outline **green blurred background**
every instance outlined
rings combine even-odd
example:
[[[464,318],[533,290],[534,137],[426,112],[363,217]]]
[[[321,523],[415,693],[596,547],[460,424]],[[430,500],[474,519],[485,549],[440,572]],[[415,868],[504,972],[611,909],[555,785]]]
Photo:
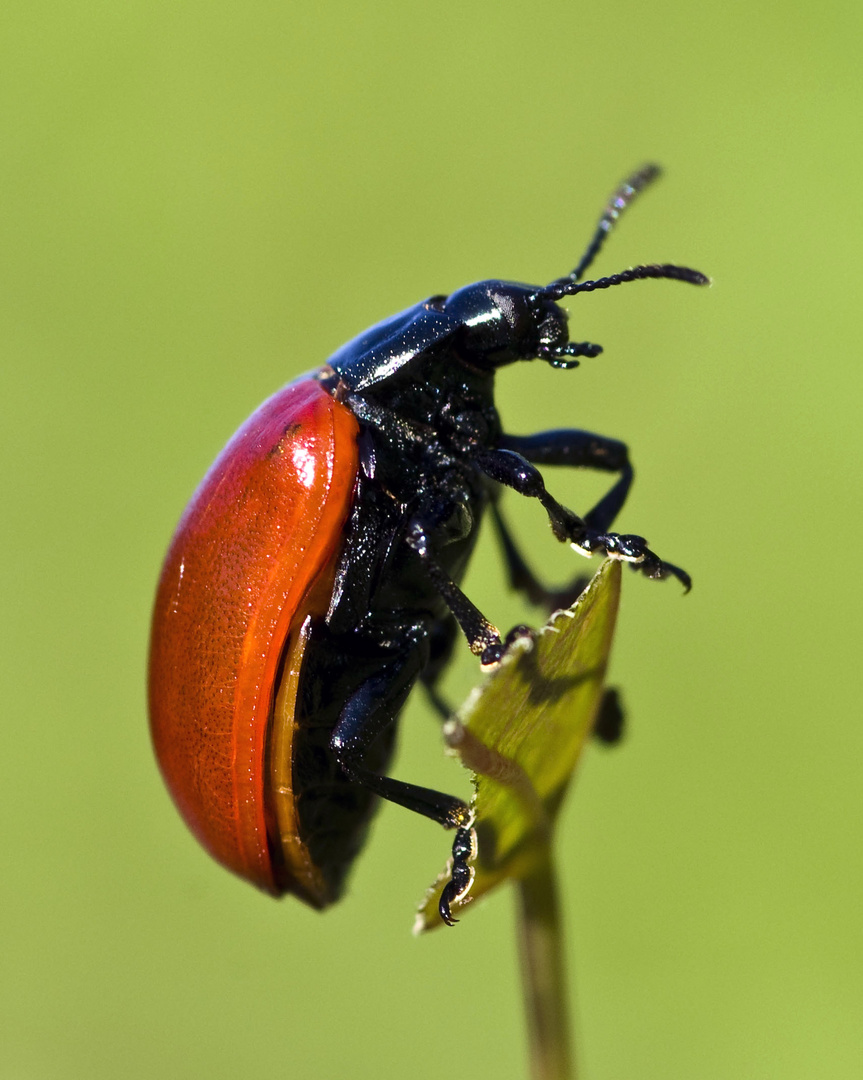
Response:
[[[500,377],[500,410],[514,432],[571,423],[628,440],[639,474],[621,523],[694,574],[693,594],[627,575],[612,676],[625,687],[632,725],[622,750],[591,749],[563,818],[559,849],[584,1075],[590,1078],[855,1078],[863,1066],[860,638],[860,312],[853,298],[861,245],[860,4],[642,3],[349,4],[7,0],[0,15],[0,395],[4,744],[0,765],[0,1078],[519,1077],[526,1071],[510,895],[498,893],[456,930],[412,939],[412,909],[447,854],[444,834],[397,808],[384,807],[344,902],[324,916],[261,896],[211,863],[181,826],[150,758],[143,689],[149,608],[161,557],[183,504],[229,434],[264,397],[369,324],[422,298],[490,275],[544,283],[573,266],[611,189],[634,165],[655,158],[667,175],[630,213],[595,269],[607,273],[641,261],[679,260],[714,275],[711,291],[652,281],[573,301],[573,336],[603,342],[607,353],[570,374],[527,364]],[[441,754],[436,725],[419,699],[406,713],[398,775],[464,793],[465,775]],[[500,591],[501,569],[491,539],[485,537],[467,588],[504,625],[530,614]],[[548,576],[566,577],[574,557],[554,544],[535,505],[508,508]],[[550,486],[577,510],[587,508],[602,483],[557,471]],[[448,685],[453,697],[469,688],[477,668],[465,649]]]

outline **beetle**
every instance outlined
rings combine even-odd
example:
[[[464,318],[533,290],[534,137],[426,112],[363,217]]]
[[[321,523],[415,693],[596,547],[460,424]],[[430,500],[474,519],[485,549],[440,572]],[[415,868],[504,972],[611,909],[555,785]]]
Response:
[[[320,910],[339,898],[380,796],[455,830],[452,878],[441,896],[440,916],[451,924],[450,904],[469,885],[472,838],[469,809],[460,799],[387,776],[397,717],[414,683],[422,682],[439,712],[448,713],[436,687],[460,629],[484,669],[497,665],[509,642],[531,631],[518,626],[505,638],[459,588],[487,509],[500,537],[512,585],[548,608],[578,591],[551,592],[530,571],[503,520],[497,497],[507,487],[541,503],[555,537],[588,557],[596,552],[627,561],[651,579],[676,578],[688,589],[688,574],[654,554],[643,537],[609,532],[634,479],[627,449],[620,441],[577,430],[555,430],[524,437],[505,434],[494,404],[495,372],[516,361],[539,359],[564,370],[602,352],[597,344],[570,341],[562,299],[648,277],[708,284],[703,273],[676,265],[643,265],[592,281],[583,278],[621,212],[660,171],[650,164],[633,174],[613,195],[580,262],[570,274],[541,287],[489,279],[428,299],[368,329],[341,348],[321,367],[277,391],[238,430],[210,469],[182,516],[164,563],[155,602],[150,651],[149,694],[152,739],[161,771],[180,813],[203,846],[223,865],[275,896],[291,893]],[[547,492],[539,465],[585,467],[618,474],[607,494],[581,518]]]

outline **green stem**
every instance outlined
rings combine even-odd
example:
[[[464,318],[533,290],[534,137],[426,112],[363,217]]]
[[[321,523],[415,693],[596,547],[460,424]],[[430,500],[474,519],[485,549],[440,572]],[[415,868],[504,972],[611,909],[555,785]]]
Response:
[[[532,1080],[575,1080],[576,1073],[572,1057],[564,946],[556,877],[552,861],[550,847],[546,845],[544,856],[530,875],[519,882],[519,903],[518,930],[523,987],[528,1027]]]

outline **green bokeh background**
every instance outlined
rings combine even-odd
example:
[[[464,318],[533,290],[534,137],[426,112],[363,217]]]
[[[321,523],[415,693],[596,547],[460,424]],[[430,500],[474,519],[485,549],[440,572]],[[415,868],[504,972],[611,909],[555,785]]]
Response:
[[[712,291],[650,281],[572,302],[574,336],[603,342],[607,353],[569,374],[527,364],[500,377],[500,410],[514,432],[570,423],[627,439],[639,470],[621,525],[693,572],[693,593],[627,576],[612,674],[625,688],[633,724],[621,751],[591,750],[564,816],[559,848],[584,1076],[591,1078],[859,1078],[863,1053],[860,643],[860,400],[861,100],[859,3],[655,3],[341,4],[7,0],[0,15],[0,376],[3,752],[0,758],[0,1077],[15,1080],[127,1077],[520,1077],[526,1071],[510,895],[496,894],[458,930],[412,939],[412,908],[446,856],[446,838],[427,823],[385,806],[344,902],[324,916],[264,897],[212,864],[181,827],[150,758],[143,686],[149,607],[161,556],[183,505],[219,447],[261,399],[367,325],[426,296],[490,275],[544,283],[572,267],[613,184],[645,158],[662,161],[668,176],[627,217],[596,270],[675,259],[712,273]],[[406,713],[398,775],[465,792],[465,775],[441,755],[435,723],[418,699]],[[527,612],[503,593],[495,546],[485,537],[467,588],[498,623],[522,621]],[[574,557],[554,544],[535,505],[510,509],[547,575],[565,577]],[[555,472],[552,490],[579,510],[602,490],[596,479]],[[464,654],[448,685],[454,697],[471,686],[476,665]]]

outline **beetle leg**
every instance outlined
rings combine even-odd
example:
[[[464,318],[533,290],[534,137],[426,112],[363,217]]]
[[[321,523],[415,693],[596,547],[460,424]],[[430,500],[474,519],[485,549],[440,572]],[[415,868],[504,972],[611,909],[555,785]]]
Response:
[[[443,921],[450,927],[459,921],[451,916],[450,905],[470,888],[473,880],[473,871],[469,864],[475,853],[476,834],[471,827],[460,827],[457,831],[452,847],[452,863],[450,879],[444,887],[439,900],[438,910]]]
[[[650,579],[663,579],[672,575],[682,582],[688,592],[692,580],[681,568],[661,560],[649,547],[645,538],[635,535],[610,533],[599,527],[614,513],[625,497],[632,478],[631,466],[627,465],[622,478],[584,520],[562,505],[549,494],[539,470],[517,451],[505,448],[494,450],[476,450],[473,456],[474,464],[492,479],[528,497],[536,498],[547,512],[553,532],[558,540],[569,543],[579,553],[588,557],[598,552],[628,562]]]
[[[440,916],[450,927],[457,922],[450,914],[450,903],[469,888],[473,875],[468,863],[473,853],[474,835],[471,826],[471,811],[467,804],[454,796],[377,774],[364,767],[362,761],[366,750],[383,729],[393,722],[427,658],[428,643],[425,627],[414,624],[396,628],[399,651],[389,665],[363,683],[346,702],[330,740],[330,746],[340,766],[349,778],[388,800],[427,817],[448,829],[456,828],[452,851],[451,877],[443,891],[439,905]]]
[[[428,701],[441,720],[447,720],[452,716],[453,710],[450,704],[440,693],[434,683],[424,683]]]
[[[419,555],[429,578],[446,603],[465,636],[472,653],[479,657],[483,666],[495,665],[507,647],[498,630],[469,599],[441,566],[432,553],[429,535],[433,527],[418,515],[410,520],[406,535],[406,542]]]
[[[427,660],[428,644],[425,628],[420,624],[409,625],[388,627],[391,659],[380,666],[378,673],[366,679],[348,699],[342,709],[330,739],[330,747],[339,764],[348,777],[384,798],[430,818],[447,828],[456,828],[465,824],[470,814],[464,801],[440,792],[379,775],[366,768],[363,763],[365,752],[378,735],[393,722]]]
[[[536,577],[517,546],[501,514],[496,501],[491,505],[491,512],[502,546],[512,589],[523,593],[530,602],[546,609],[549,614],[557,609],[570,607],[582,593],[590,579],[580,574],[568,585],[556,590],[546,588]],[[617,743],[622,737],[625,721],[625,714],[616,688],[608,687],[604,692],[592,733],[600,741],[609,745]]]
[[[604,691],[594,723],[592,733],[595,738],[607,745],[614,745],[621,741],[624,735],[626,724],[626,712],[620,700],[620,691],[615,687],[607,687]]]
[[[420,677],[430,703],[441,719],[446,720],[452,717],[454,710],[451,705],[442,695],[438,689],[438,682],[450,660],[457,631],[457,625],[451,615],[435,621],[429,632],[430,655],[429,660]]]
[[[473,460],[477,467],[495,482],[511,488],[524,496],[537,499],[546,511],[555,537],[562,542],[578,544],[590,539],[590,530],[586,522],[554,499],[547,491],[543,478],[539,470],[517,451],[503,448],[494,450],[481,449],[474,452]]]
[[[620,478],[601,500],[584,518],[585,524],[590,528],[603,532],[608,531],[627,498],[634,476],[626,444],[618,440],[575,429],[562,429],[537,433],[529,436],[503,436],[499,448],[513,451],[535,465],[545,465],[579,467],[608,472],[621,472]]]
[[[514,540],[502,515],[496,499],[491,503],[491,513],[501,545],[508,573],[510,586],[514,591],[522,593],[530,603],[545,610],[549,614],[558,609],[570,607],[585,588],[589,580],[587,576],[580,574],[573,578],[571,582],[557,589],[549,588],[542,584],[531,569]]]

